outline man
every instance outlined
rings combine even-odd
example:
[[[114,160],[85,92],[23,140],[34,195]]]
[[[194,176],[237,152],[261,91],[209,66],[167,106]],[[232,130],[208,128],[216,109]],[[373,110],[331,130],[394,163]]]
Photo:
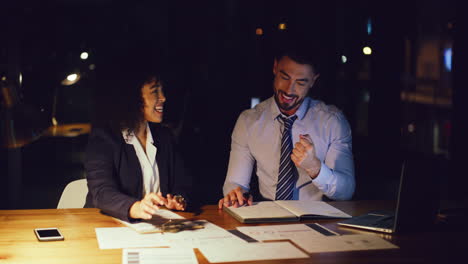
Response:
[[[227,175],[223,188],[224,197],[219,200],[219,209],[226,205],[235,207],[252,204],[253,198],[249,193],[252,170],[256,164],[260,195],[269,200],[321,200],[323,195],[334,200],[346,200],[352,197],[355,187],[351,129],[344,115],[335,107],[326,105],[322,102],[306,97],[319,76],[315,59],[297,49],[288,49],[275,58],[273,69],[274,77],[273,89],[275,94],[252,109],[243,111],[237,120],[232,136],[231,151]]]

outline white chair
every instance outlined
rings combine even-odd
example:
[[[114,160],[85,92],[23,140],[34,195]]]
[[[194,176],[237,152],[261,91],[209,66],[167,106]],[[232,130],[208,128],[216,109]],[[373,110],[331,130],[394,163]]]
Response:
[[[58,204],[57,209],[76,208],[83,208],[85,204],[86,198],[88,192],[87,181],[86,179],[80,179],[71,182],[67,185],[62,193],[61,197]]]

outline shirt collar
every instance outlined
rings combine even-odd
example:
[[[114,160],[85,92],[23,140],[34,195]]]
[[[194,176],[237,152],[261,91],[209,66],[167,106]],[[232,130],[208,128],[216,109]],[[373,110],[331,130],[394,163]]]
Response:
[[[295,115],[297,115],[298,119],[302,120],[304,117],[309,106],[310,102],[310,98],[308,97],[306,97],[296,112]],[[282,115],[281,111],[280,111],[275,99],[274,97],[275,96],[271,97],[271,102],[270,107],[271,115],[272,119],[277,119],[279,115]]]
[[[121,132],[124,139],[127,144],[133,144],[133,141],[136,140],[135,134],[132,132],[130,132],[126,129],[122,130]]]
[[[147,144],[149,144],[153,145],[154,143],[154,141],[152,135],[151,130],[149,126],[149,124],[147,121],[147,129],[146,127],[147,133]]]

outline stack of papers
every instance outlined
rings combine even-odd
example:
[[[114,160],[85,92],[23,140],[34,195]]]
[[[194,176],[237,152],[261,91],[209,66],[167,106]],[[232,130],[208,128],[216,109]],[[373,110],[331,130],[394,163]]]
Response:
[[[95,228],[99,249],[114,249],[123,248],[123,263],[137,263],[141,264],[156,263],[189,264],[198,263],[192,248],[198,248],[210,262],[228,262],[306,258],[310,256],[303,252],[316,253],[361,250],[394,249],[398,247],[376,235],[340,235],[319,224],[299,224],[238,227],[236,232],[244,234],[256,241],[289,240],[305,251],[302,251],[289,242],[258,242],[248,243],[244,240],[222,228],[205,220],[200,220],[196,222],[204,227],[200,229],[186,230],[175,233],[160,232],[160,225],[170,219],[185,219],[169,210],[159,210],[157,215],[153,221],[136,223],[121,222],[128,227]]]

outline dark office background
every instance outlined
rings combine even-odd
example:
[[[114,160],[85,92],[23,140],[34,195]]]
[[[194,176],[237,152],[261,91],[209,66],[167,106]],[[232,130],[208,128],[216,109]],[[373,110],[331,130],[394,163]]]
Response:
[[[102,74],[134,54],[149,53],[148,58],[158,60],[166,70],[165,88],[167,95],[164,122],[174,130],[186,162],[195,179],[193,187],[204,203],[216,203],[220,196],[229,158],[230,136],[236,119],[242,110],[250,108],[252,98],[266,99],[272,95],[272,76],[273,53],[282,41],[293,38],[320,44],[323,59],[320,79],[311,92],[311,96],[337,106],[344,112],[352,127],[357,187],[354,199],[394,199],[397,190],[402,160],[408,155],[429,156],[440,180],[441,201],[466,201],[466,173],[463,154],[467,147],[467,130],[463,114],[468,112],[466,85],[467,81],[466,29],[466,17],[460,16],[461,4],[454,0],[406,1],[266,1],[126,1],[56,0],[46,1],[2,3],[2,29],[0,45],[0,71],[2,82],[10,84],[10,97],[3,92],[0,98],[2,145],[0,156],[0,208],[55,208],[64,187],[71,181],[86,177],[83,164],[88,134],[86,129],[92,122],[97,108],[112,99],[112,87],[103,87]],[[69,86],[61,83],[70,73],[80,73],[79,81]],[[12,133],[19,134],[20,146],[10,147],[6,138]],[[53,121],[61,131],[52,134]],[[86,59],[79,58],[83,52],[89,53]],[[7,98],[17,98],[11,104]]]

